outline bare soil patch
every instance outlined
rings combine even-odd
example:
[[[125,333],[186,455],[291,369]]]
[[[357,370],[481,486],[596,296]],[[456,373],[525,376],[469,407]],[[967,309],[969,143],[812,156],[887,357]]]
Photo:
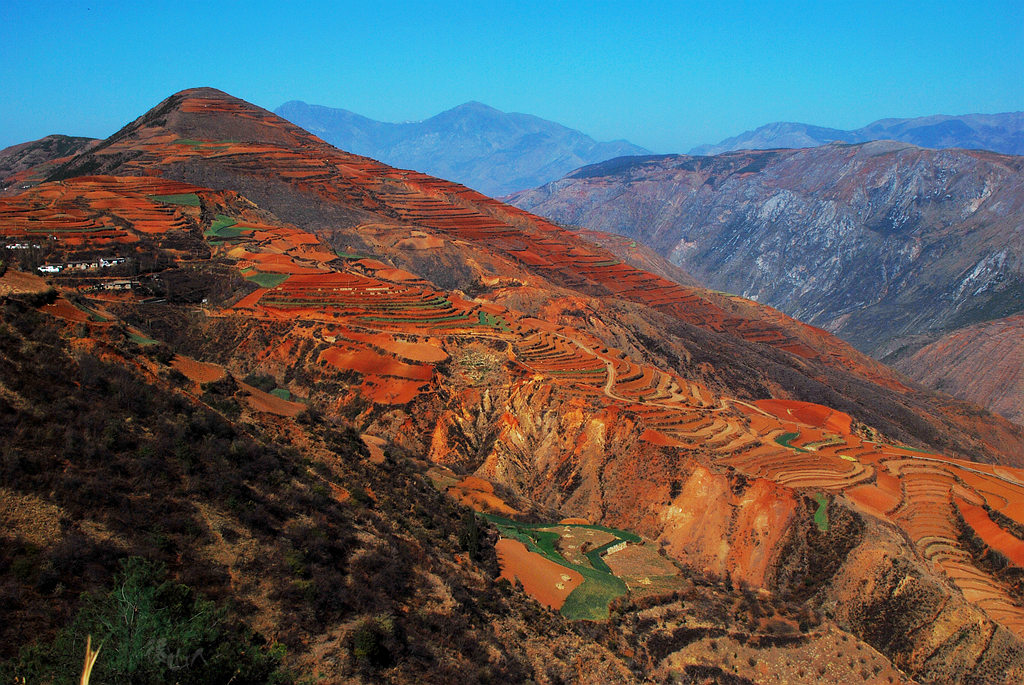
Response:
[[[521,542],[503,537],[495,545],[501,570],[501,577],[513,583],[517,580],[522,584],[524,591],[541,603],[556,610],[561,608],[569,594],[583,582],[583,576],[577,572],[555,563],[534,552],[530,552]]]

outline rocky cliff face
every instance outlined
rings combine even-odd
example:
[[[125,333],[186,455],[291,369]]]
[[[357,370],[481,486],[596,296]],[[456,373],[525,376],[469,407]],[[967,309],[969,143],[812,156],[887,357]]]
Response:
[[[772,305],[797,318],[828,330],[879,357],[913,336],[935,336],[967,324],[1008,315],[1024,308],[1024,236],[1019,229],[1024,196],[1024,159],[960,150],[930,151],[902,144],[881,142],[858,145],[832,145],[811,149],[729,153],[713,157],[624,158],[585,168],[555,183],[514,196],[513,203],[554,219],[621,234],[647,243],[711,287],[732,292]]]

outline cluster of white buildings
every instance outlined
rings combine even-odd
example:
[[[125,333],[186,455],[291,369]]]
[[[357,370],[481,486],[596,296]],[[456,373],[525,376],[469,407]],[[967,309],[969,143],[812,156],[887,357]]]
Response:
[[[125,263],[126,257],[115,257],[109,259],[105,258],[101,258],[90,260],[83,260],[67,262],[62,264],[45,264],[36,268],[42,273],[59,273],[66,270],[84,270],[106,268]]]

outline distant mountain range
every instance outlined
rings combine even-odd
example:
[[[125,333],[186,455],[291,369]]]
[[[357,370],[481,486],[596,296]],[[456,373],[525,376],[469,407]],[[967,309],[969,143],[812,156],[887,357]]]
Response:
[[[843,130],[790,122],[775,122],[724,140],[716,145],[702,145],[692,149],[689,154],[707,156],[735,150],[815,147],[832,142],[861,143],[876,140],[893,140],[910,143],[922,147],[939,149],[948,148],[981,149],[1016,155],[1024,154],[1024,111],[998,114],[971,114],[959,116],[938,115],[903,119],[881,119],[856,130]]]
[[[277,108],[275,113],[315,134],[327,142],[346,151],[370,157],[396,167],[412,169],[455,181],[492,196],[501,196],[552,181],[579,167],[624,155],[649,154],[647,150],[626,141],[598,142],[576,130],[529,114],[506,113],[478,102],[468,102],[420,122],[392,123],[377,121],[346,110],[292,101]]]

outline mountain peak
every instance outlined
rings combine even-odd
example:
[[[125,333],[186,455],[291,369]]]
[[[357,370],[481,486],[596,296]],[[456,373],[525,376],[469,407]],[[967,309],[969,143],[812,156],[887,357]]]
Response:
[[[287,103],[277,108],[275,112],[343,150],[376,159],[400,168],[413,169],[458,182],[495,197],[544,184],[585,165],[624,155],[649,154],[646,150],[622,140],[609,143],[598,142],[583,133],[529,114],[507,113],[479,101],[471,100],[421,121],[402,123],[376,121],[348,111],[315,105]]]
[[[248,102],[212,87],[199,87],[182,90],[166,98],[140,117],[124,127],[84,155],[79,155],[55,170],[48,178],[54,181],[76,175],[120,172],[122,162],[138,157],[145,144],[166,141],[167,134],[172,134],[183,144],[211,141],[266,144],[284,147],[306,147],[325,144],[314,136],[275,114]]]
[[[215,88],[206,86],[200,86],[181,90],[170,97],[182,98],[195,97],[228,99],[230,100],[237,99],[225,92]]]
[[[489,113],[504,114],[504,112],[484,103],[474,100],[461,104],[447,111],[452,112],[484,112]]]

